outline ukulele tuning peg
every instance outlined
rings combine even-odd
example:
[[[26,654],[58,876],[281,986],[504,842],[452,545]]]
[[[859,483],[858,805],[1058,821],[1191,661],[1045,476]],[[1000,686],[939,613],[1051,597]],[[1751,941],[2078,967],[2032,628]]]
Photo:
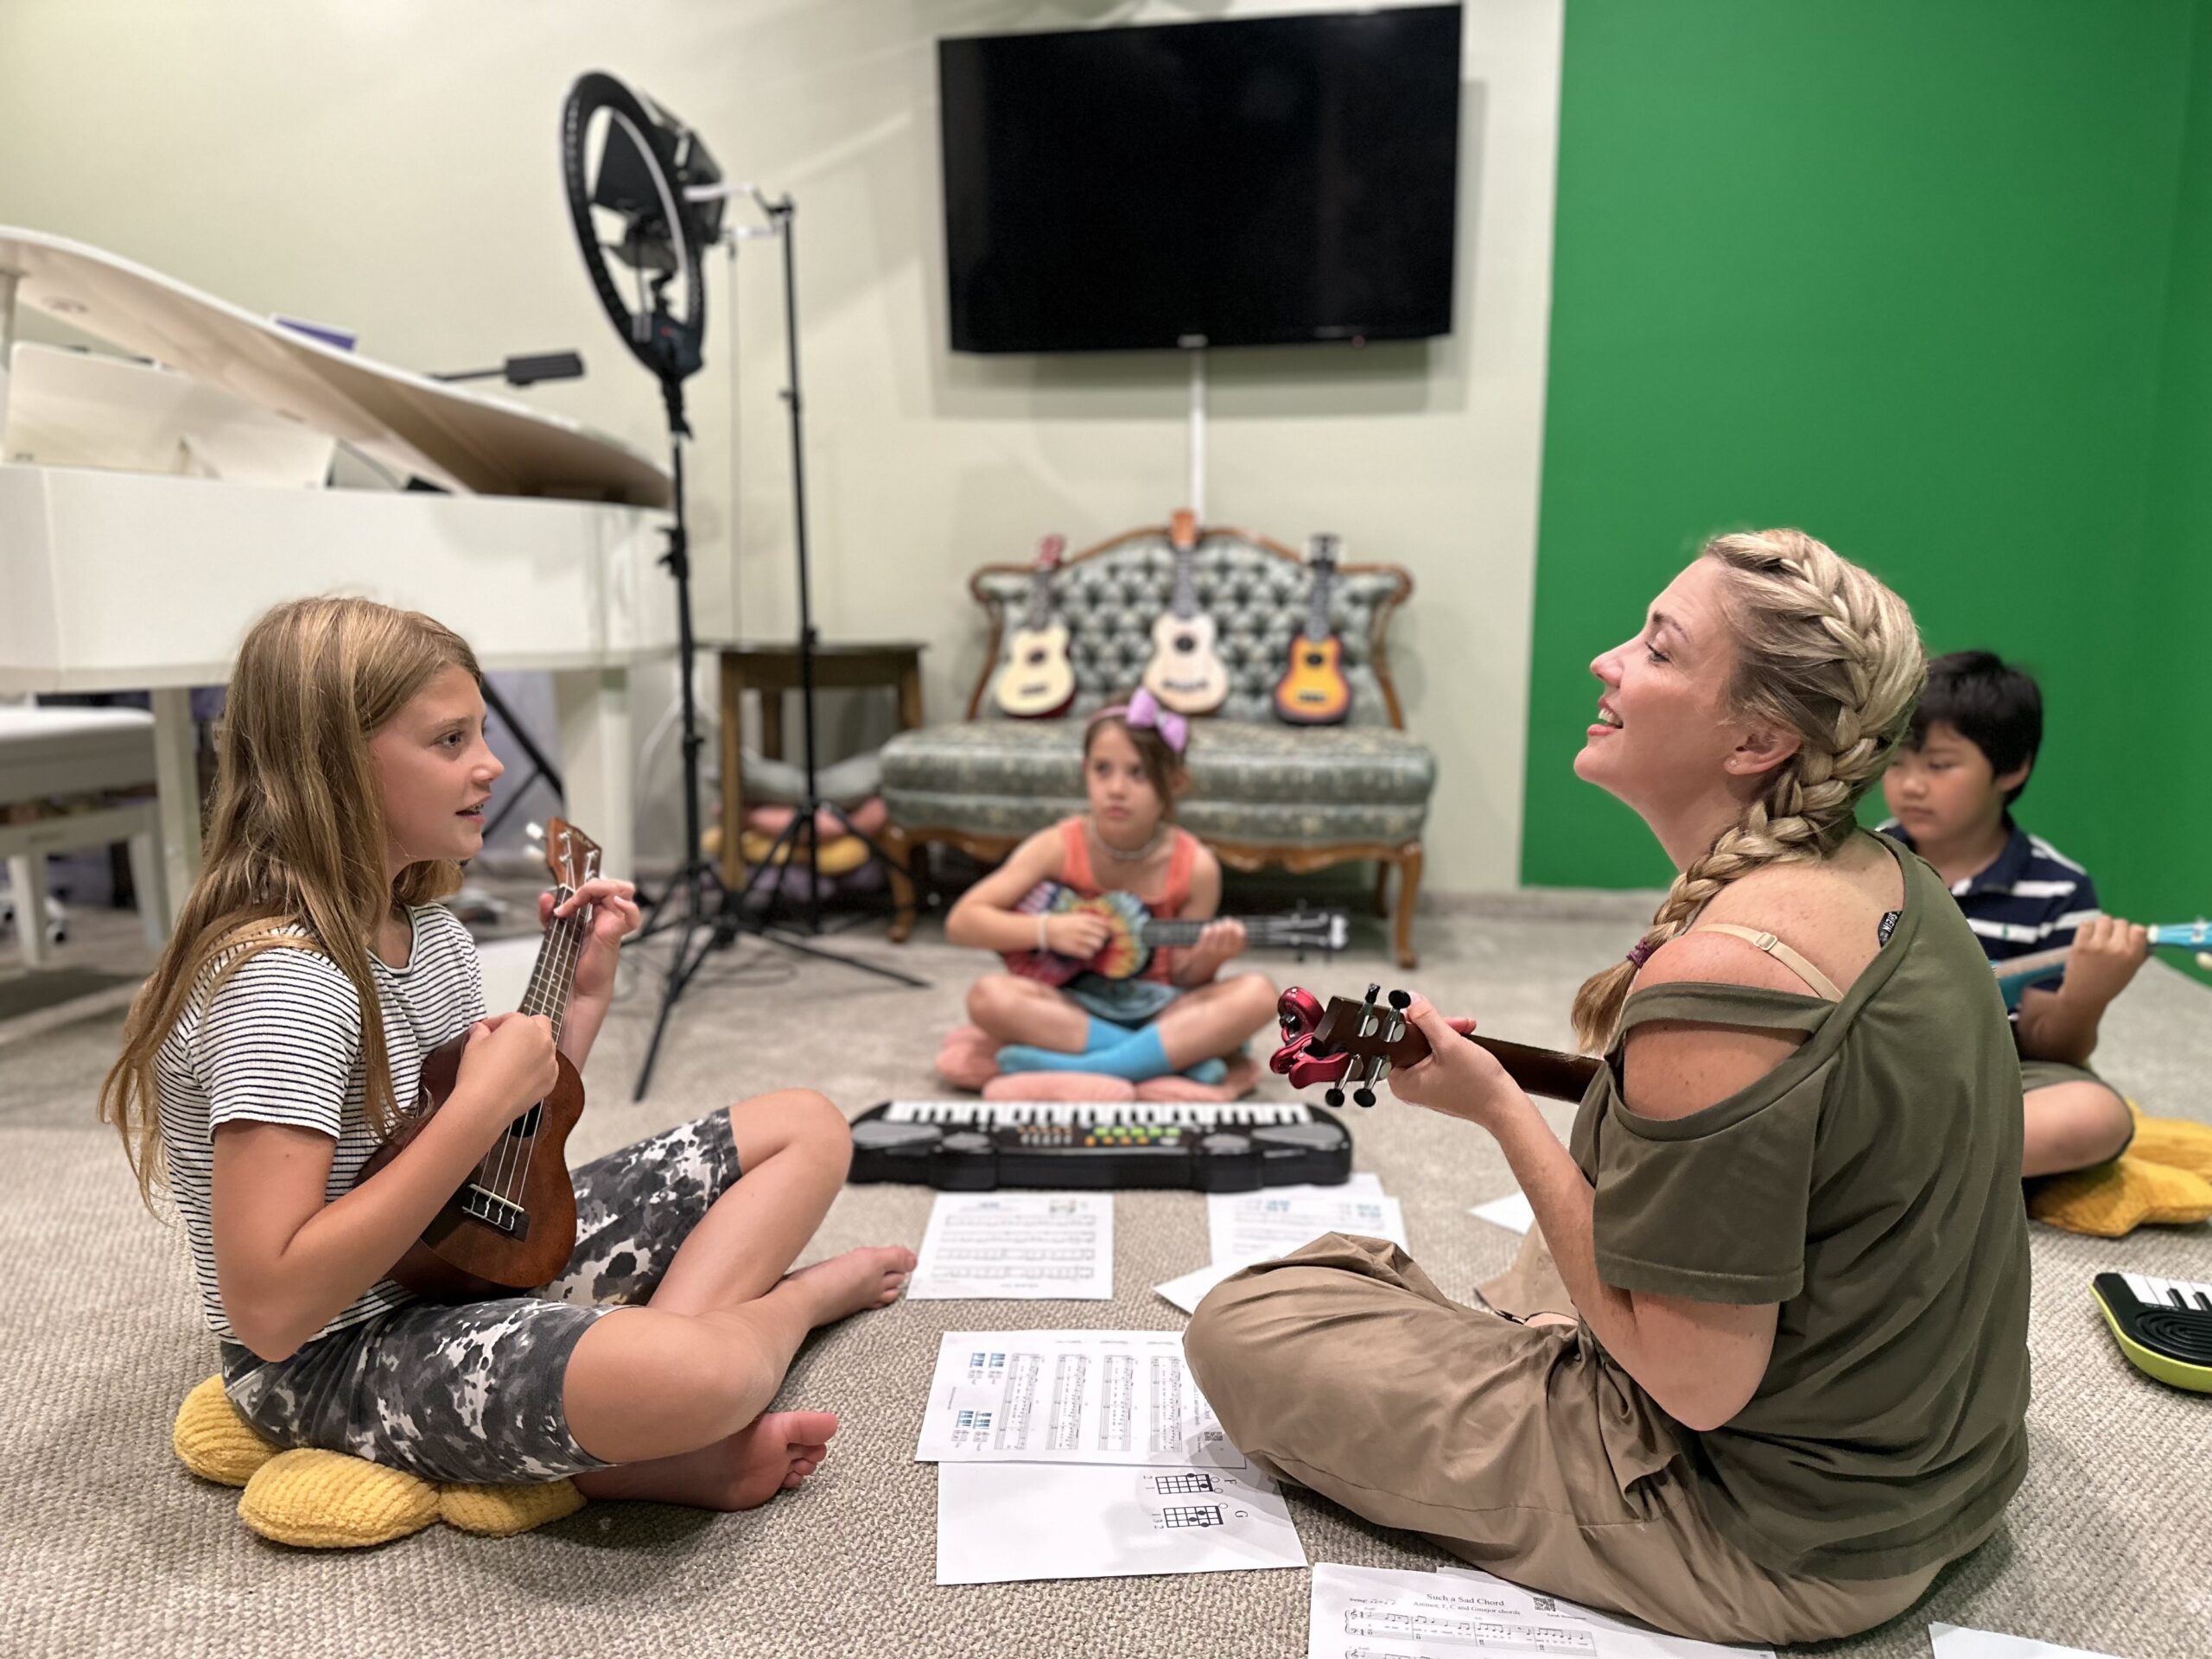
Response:
[[[1402,1012],[1408,1007],[1412,999],[1411,994],[1402,989],[1395,989],[1389,993],[1388,1001],[1392,1007]]]
[[[543,848],[545,838],[545,832],[543,825],[534,821],[525,825],[525,834],[531,845]]]
[[[1355,1092],[1353,1099],[1359,1107],[1370,1109],[1376,1104],[1376,1096],[1371,1089],[1363,1086]]]
[[[1367,988],[1363,999],[1364,1006],[1372,1007],[1381,992],[1380,983],[1371,983]]]
[[[1325,1104],[1333,1109],[1341,1109],[1345,1104],[1345,1092],[1339,1087],[1332,1087],[1325,1091],[1324,1097]]]

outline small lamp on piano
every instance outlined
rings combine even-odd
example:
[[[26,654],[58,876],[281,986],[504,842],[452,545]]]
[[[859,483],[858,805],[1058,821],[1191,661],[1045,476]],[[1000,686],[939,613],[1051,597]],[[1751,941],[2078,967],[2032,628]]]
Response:
[[[446,383],[502,378],[508,385],[522,388],[541,382],[582,378],[586,367],[580,353],[569,351],[508,357],[500,366],[467,371],[432,373],[427,378]]]

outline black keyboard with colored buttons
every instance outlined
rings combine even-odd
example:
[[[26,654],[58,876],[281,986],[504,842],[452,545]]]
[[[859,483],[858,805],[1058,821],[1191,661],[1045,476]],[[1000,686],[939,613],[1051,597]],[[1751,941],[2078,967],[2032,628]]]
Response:
[[[1211,1192],[1250,1191],[1267,1185],[1342,1183],[1351,1172],[1351,1135],[1332,1115],[1296,1102],[1229,1103],[960,1101],[887,1101],[854,1121],[853,1182],[905,1181],[950,1191],[983,1191],[999,1188],[1181,1188]]]

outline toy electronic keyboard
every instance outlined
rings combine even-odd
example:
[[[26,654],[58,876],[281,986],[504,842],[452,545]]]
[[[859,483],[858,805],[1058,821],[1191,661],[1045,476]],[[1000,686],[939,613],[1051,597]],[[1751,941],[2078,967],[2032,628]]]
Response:
[[[906,1181],[949,1191],[986,1191],[1001,1187],[1061,1189],[1173,1188],[1235,1192],[1288,1184],[1341,1184],[1351,1172],[1351,1136],[1335,1117],[1298,1103],[1033,1102],[957,1100],[886,1102],[854,1120],[850,1181]]]
[[[2126,1357],[2145,1374],[2177,1388],[2212,1394],[2212,1284],[2167,1280],[2137,1273],[2098,1273],[2093,1282],[2093,1294]]]

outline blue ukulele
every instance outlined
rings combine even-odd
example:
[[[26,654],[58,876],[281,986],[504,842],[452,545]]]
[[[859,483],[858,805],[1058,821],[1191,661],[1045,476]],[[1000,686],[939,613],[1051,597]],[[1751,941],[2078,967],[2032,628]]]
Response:
[[[2023,992],[2031,984],[2063,975],[2072,949],[2070,945],[1992,963],[2007,1009],[2018,1008]],[[2152,946],[2206,948],[2212,945],[2212,923],[2201,918],[2194,923],[2150,927],[2149,942]]]

